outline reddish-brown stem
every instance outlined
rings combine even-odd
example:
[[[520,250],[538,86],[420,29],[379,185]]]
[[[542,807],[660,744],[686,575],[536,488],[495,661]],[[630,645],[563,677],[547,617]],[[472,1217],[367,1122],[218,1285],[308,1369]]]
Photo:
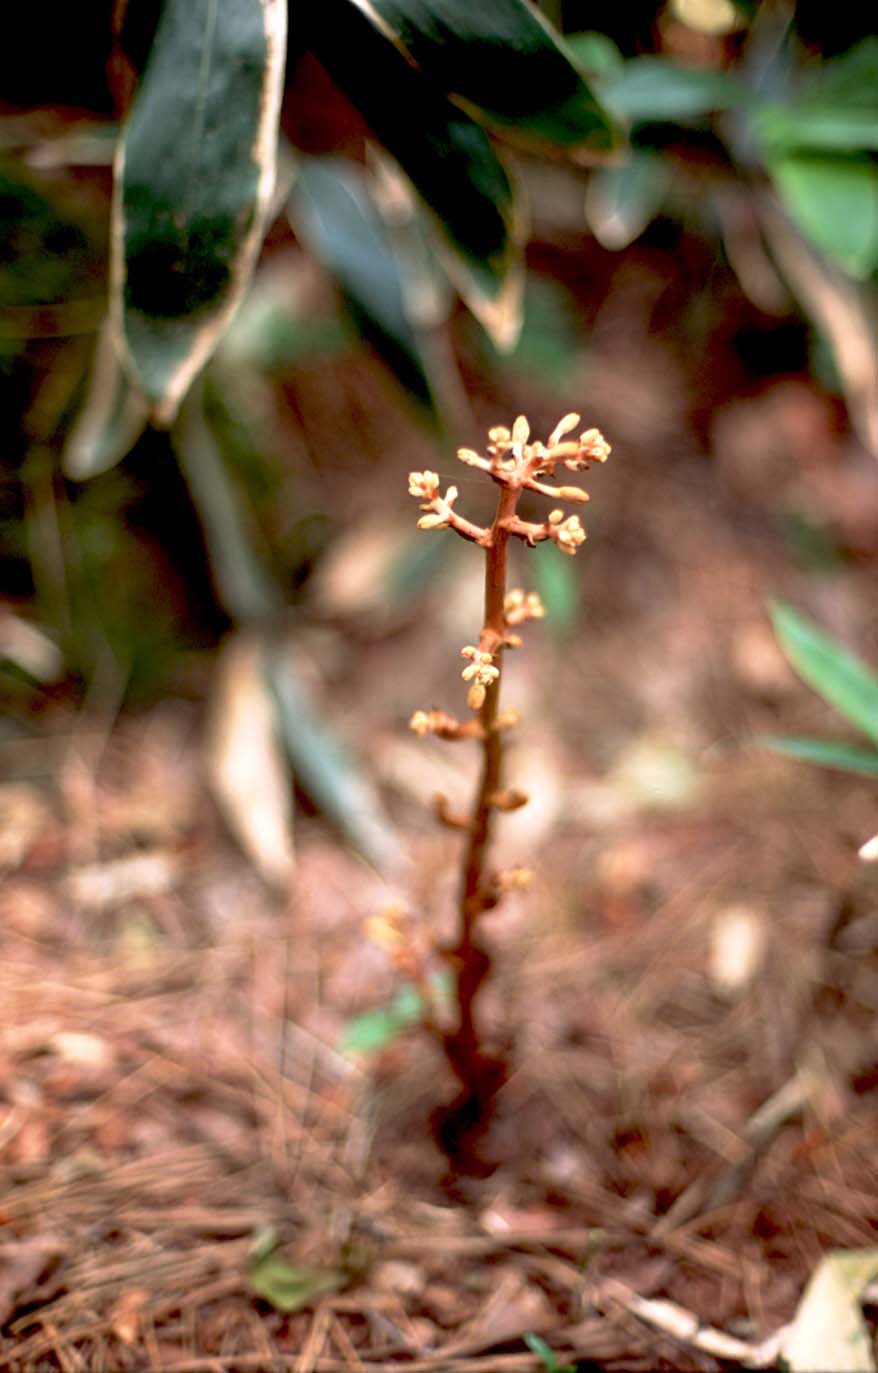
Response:
[[[475,1000],[490,970],[490,957],[478,940],[479,916],[496,903],[496,896],[486,874],[486,861],[495,809],[494,800],[502,788],[503,733],[496,726],[502,674],[502,654],[506,628],[504,608],[509,540],[519,493],[518,485],[502,484],[495,518],[486,541],[485,611],[479,649],[492,654],[499,675],[487,688],[480,712],[482,767],[468,827],[469,834],[460,893],[458,939],[447,954],[455,973],[458,1022],[454,1029],[443,1036],[443,1047],[461,1088],[456,1100],[437,1114],[435,1122],[440,1142],[459,1170],[478,1174],[488,1170],[476,1147],[489,1122],[496,1096],[508,1076],[504,1061],[486,1052],[474,1018]]]

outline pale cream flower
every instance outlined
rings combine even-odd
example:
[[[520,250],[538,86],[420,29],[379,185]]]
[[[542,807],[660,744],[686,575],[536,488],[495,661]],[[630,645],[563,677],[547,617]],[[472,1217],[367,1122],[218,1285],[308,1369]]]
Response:
[[[481,682],[474,682],[470,687],[467,696],[467,703],[469,708],[473,710],[479,710],[484,703],[486,696],[486,688]]]
[[[545,618],[545,609],[538,594],[534,592],[525,593],[520,587],[510,591],[504,599],[504,611],[506,620],[509,625],[518,625],[528,620]]]
[[[427,470],[422,472],[413,471],[409,475],[408,480],[409,484],[408,491],[411,496],[426,501],[430,501],[437,495],[439,487],[439,476],[434,472]]]
[[[459,495],[458,487],[452,485],[447,488],[444,498],[437,494],[420,506],[429,512],[419,518],[417,525],[419,529],[426,530],[444,528],[452,522],[452,508]],[[424,475],[432,477],[436,474],[429,473]],[[421,474],[411,474],[416,476]]]
[[[564,416],[557,424],[547,440],[547,446],[552,449],[563,437],[566,434],[575,428],[580,422],[580,417],[576,412],[571,412]]]
[[[483,651],[472,645],[467,645],[461,651],[461,655],[471,660],[469,665],[462,670],[461,677],[466,681],[472,681],[487,687],[499,677],[499,669],[494,664],[492,654]]]
[[[592,428],[580,434],[580,447],[585,458],[590,461],[602,463],[606,461],[612,451],[609,444],[597,428]]]
[[[520,414],[513,423],[511,438],[513,443],[522,445],[526,444],[530,434],[530,426],[526,417]]]
[[[560,523],[553,521],[554,529],[553,537],[560,551],[571,556],[575,555],[577,549],[584,541],[586,537],[585,532],[577,515],[571,515]]]

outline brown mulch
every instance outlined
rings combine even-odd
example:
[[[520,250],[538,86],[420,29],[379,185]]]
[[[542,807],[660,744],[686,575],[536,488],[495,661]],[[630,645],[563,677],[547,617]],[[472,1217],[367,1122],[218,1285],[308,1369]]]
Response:
[[[449,1086],[432,1045],[414,1033],[371,1058],[338,1048],[350,1018],[393,997],[395,974],[362,925],[398,891],[350,854],[317,818],[299,823],[297,872],[289,893],[270,895],[225,836],[201,782],[201,710],[177,700],[128,719],[53,716],[29,739],[6,740],[0,912],[0,1364],[15,1373],[152,1370],[175,1373],[293,1370],[297,1373],[529,1373],[546,1365],[522,1337],[541,1335],[560,1362],[603,1370],[690,1369],[714,1373],[737,1360],[710,1332],[755,1349],[791,1319],[807,1279],[826,1250],[878,1244],[876,884],[855,850],[876,828],[874,787],[782,760],[752,745],[762,733],[830,733],[835,723],[784,666],[766,622],[765,599],[780,593],[871,651],[874,546],[860,497],[870,473],[831,406],[798,378],[716,407],[710,463],[692,435],[693,367],[648,330],[649,274],[609,290],[581,387],[616,451],[593,481],[583,615],[565,640],[536,629],[511,685],[526,718],[511,780],[525,773],[534,806],[509,819],[505,851],[537,869],[536,887],[489,917],[498,959],[482,1012],[514,1063],[490,1143],[497,1170],[481,1183],[449,1178],[427,1123]],[[441,930],[454,877],[455,839],[435,832],[419,808],[442,766],[449,786],[468,773],[404,732],[406,714],[454,693],[459,623],[473,603],[466,560],[440,570],[434,592],[391,629],[332,609],[306,640],[337,727],[372,770],[414,856],[407,884],[426,923]],[[843,553],[834,570],[818,578],[794,560],[778,526],[782,512],[819,508]],[[314,1294],[286,1315],[253,1292],[254,1252],[268,1232]],[[523,378],[473,402],[479,425],[523,408],[540,428],[566,407]],[[405,523],[405,440],[386,427],[372,442],[387,468],[363,477],[363,501],[386,481],[391,517]],[[694,1314],[691,1330],[659,1302]],[[767,496],[761,458],[778,479]]]

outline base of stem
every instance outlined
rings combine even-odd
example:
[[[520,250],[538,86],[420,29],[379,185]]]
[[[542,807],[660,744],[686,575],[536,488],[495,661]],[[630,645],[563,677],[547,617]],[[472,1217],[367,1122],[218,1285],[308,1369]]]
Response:
[[[484,1140],[494,1117],[496,1098],[509,1077],[507,1064],[501,1059],[480,1053],[477,1057],[470,1059],[466,1066],[466,1080],[457,1095],[448,1105],[438,1108],[430,1118],[435,1139],[455,1174],[473,1177],[488,1177],[496,1166],[487,1159],[482,1151]],[[460,1073],[460,1057],[459,1046],[448,1043],[446,1052],[456,1072]]]

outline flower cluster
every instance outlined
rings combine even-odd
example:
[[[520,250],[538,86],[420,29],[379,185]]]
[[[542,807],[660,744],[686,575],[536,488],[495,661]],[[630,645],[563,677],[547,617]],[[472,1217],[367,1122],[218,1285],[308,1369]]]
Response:
[[[455,739],[472,731],[469,726],[463,725],[452,716],[443,710],[435,708],[429,711],[416,710],[409,721],[409,728],[421,738],[429,734],[434,734],[443,739]]]
[[[487,1049],[474,1007],[491,967],[491,957],[481,935],[481,916],[498,905],[506,893],[524,888],[532,878],[529,870],[518,866],[498,871],[489,863],[494,816],[528,805],[527,792],[505,784],[505,733],[518,725],[517,711],[500,708],[501,668],[505,651],[522,644],[517,628],[545,616],[539,595],[517,588],[506,591],[510,546],[515,538],[530,547],[549,540],[565,555],[574,555],[586,537],[579,517],[560,508],[560,502],[586,503],[589,494],[579,487],[554,484],[556,467],[574,471],[605,460],[611,450],[596,428],[570,437],[580,424],[580,415],[569,413],[560,420],[544,443],[532,439],[528,420],[520,415],[509,428],[497,425],[490,430],[485,455],[461,447],[458,460],[481,472],[499,488],[493,520],[482,527],[455,510],[459,490],[452,484],[442,496],[439,474],[428,470],[409,474],[409,493],[420,502],[419,529],[448,528],[481,548],[484,556],[484,617],[477,641],[460,650],[467,664],[462,670],[471,716],[463,723],[440,709],[418,710],[411,717],[410,728],[421,737],[431,734],[449,740],[468,738],[478,742],[483,758],[476,792],[469,811],[458,811],[443,794],[434,798],[434,813],[441,824],[466,836],[461,877],[457,933],[454,943],[438,947],[452,970],[456,1006],[450,1026],[433,1005],[425,964],[404,913],[393,910],[372,925],[372,936],[387,948],[395,963],[419,987],[431,1030],[437,1033],[460,1089],[456,1099],[433,1115],[437,1139],[457,1168],[484,1176],[486,1169],[478,1146],[490,1120],[496,1097],[509,1076],[506,1060]],[[544,519],[524,519],[518,512],[519,499],[526,493],[537,493],[552,502]]]
[[[529,620],[542,619],[545,615],[545,610],[540,598],[536,592],[525,593],[520,587],[508,592],[504,600],[504,613],[507,624],[511,626],[521,624]]]
[[[548,517],[549,535],[562,553],[574,556],[579,546],[584,542],[586,535],[578,516],[574,515],[565,518],[563,511],[559,509],[551,512]]]
[[[439,495],[439,475],[429,470],[423,472],[413,472],[409,474],[409,494],[421,501],[421,509],[427,512],[418,521],[418,528],[424,530],[445,528],[453,521],[453,506],[459,494],[457,486],[449,486],[444,497]]]
[[[459,535],[489,550],[515,537],[530,546],[550,539],[564,555],[574,556],[587,535],[578,516],[555,507],[542,522],[524,520],[515,512],[518,493],[529,490],[558,501],[587,502],[589,494],[580,487],[547,483],[559,465],[573,471],[607,459],[611,448],[596,428],[583,429],[578,438],[567,437],[580,425],[580,416],[571,411],[556,424],[545,443],[531,439],[530,424],[524,415],[516,418],[511,428],[496,425],[489,430],[486,457],[466,448],[458,449],[459,460],[480,470],[508,492],[492,526],[483,527],[473,523],[453,509],[460,492],[453,485],[441,496],[439,474],[428,470],[409,474],[409,493],[420,501],[422,513],[417,526],[424,530],[452,527]],[[469,684],[468,706],[479,712],[486,701],[488,689],[499,680],[499,668],[494,659],[501,649],[519,647],[522,641],[512,628],[545,615],[538,595],[517,589],[506,594],[490,622],[486,622],[478,644],[465,647],[462,654],[471,660],[462,675]],[[410,723],[417,734],[436,733],[449,738],[459,735],[434,713],[417,712]]]
[[[555,427],[545,444],[539,441],[530,442],[530,427],[526,417],[518,416],[511,429],[504,426],[496,426],[489,430],[488,462],[470,449],[459,449],[458,458],[469,465],[501,472],[512,472],[519,467],[527,467],[529,477],[544,474],[552,475],[558,462],[570,470],[579,470],[595,462],[604,463],[612,450],[598,429],[592,428],[583,431],[577,440],[564,438],[580,424],[580,416],[572,411],[563,417]],[[574,496],[570,499],[585,499],[585,496]]]
[[[468,666],[463,669],[461,675],[464,680],[471,683],[468,694],[467,701],[471,709],[478,710],[484,702],[487,688],[499,678],[499,669],[494,663],[493,654],[482,650],[472,645],[467,645],[461,651],[462,656],[471,660]]]

